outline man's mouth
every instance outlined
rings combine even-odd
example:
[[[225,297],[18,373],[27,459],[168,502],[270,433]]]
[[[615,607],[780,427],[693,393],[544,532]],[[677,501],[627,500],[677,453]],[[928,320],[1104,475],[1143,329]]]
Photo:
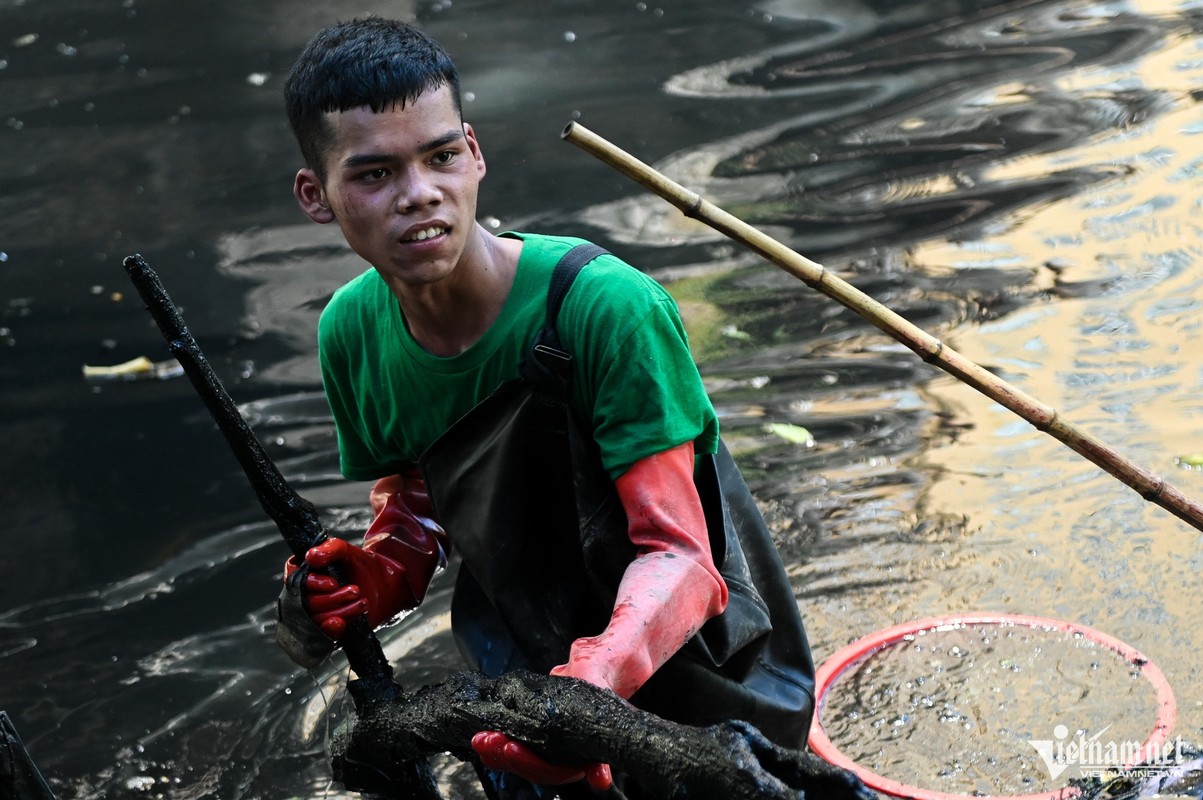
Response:
[[[447,232],[448,229],[440,226],[432,226],[427,228],[416,231],[405,237],[402,241],[406,243],[413,242],[418,242],[437,237]]]

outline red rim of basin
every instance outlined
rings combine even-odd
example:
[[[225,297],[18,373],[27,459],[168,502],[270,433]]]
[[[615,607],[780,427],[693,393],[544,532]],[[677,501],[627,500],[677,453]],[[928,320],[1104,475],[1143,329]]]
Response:
[[[1176,703],[1171,687],[1160,669],[1139,651],[1107,634],[1081,624],[1036,616],[1004,613],[969,613],[922,619],[890,627],[864,637],[837,651],[816,671],[815,712],[808,740],[809,748],[824,760],[853,772],[868,786],[892,796],[914,800],[981,800],[981,796],[941,792],[908,785],[877,774],[851,760],[832,743],[822,728],[821,719],[827,692],[847,670],[862,660],[889,646],[927,632],[952,630],[978,625],[1014,626],[1077,634],[1116,653],[1138,669],[1156,691],[1157,715],[1151,732],[1140,753],[1158,753],[1176,722]],[[1005,796],[1006,800],[1067,800],[1081,793],[1074,786],[1032,794]]]

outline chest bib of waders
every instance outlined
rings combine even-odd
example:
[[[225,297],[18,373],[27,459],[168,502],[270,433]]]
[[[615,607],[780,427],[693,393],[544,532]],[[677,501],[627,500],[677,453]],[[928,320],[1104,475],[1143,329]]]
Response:
[[[520,369],[521,377],[504,384],[446,431],[419,459],[436,513],[462,560],[452,604],[452,626],[457,645],[470,664],[493,676],[519,667],[543,673],[567,661],[571,643],[578,637],[599,634],[609,622],[620,578],[636,552],[628,537],[626,516],[590,434],[568,402],[571,355],[562,349],[554,327],[560,306],[578,271],[604,251],[595,245],[581,245],[569,251],[555,268],[548,297],[547,320]],[[814,666],[796,600],[760,512],[725,446],[716,454],[697,457],[694,479],[704,506],[714,560],[730,590],[727,611],[711,620],[632,697],[633,704],[676,722],[705,726],[733,718],[749,721],[774,741],[789,748],[803,748],[813,710]]]

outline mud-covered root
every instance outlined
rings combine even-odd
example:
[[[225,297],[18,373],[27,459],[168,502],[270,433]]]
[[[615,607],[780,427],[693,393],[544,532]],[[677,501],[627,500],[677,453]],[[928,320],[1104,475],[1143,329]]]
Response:
[[[704,728],[671,723],[586,682],[519,671],[492,680],[476,672],[458,672],[444,681],[375,708],[371,713],[354,717],[338,729],[331,745],[335,778],[350,789],[394,796],[412,796],[410,782],[415,780],[411,764],[444,751],[461,760],[477,763],[469,741],[480,730],[498,730],[533,746],[551,761],[569,763],[604,761],[658,797],[697,800],[801,800],[807,797],[828,800],[869,800],[876,797],[854,775],[805,752],[778,747],[747,722],[731,722]]]
[[[716,728],[732,743],[732,753],[745,747],[761,769],[795,791],[801,791],[811,798],[858,798],[862,800],[874,800],[879,796],[872,791],[853,773],[829,763],[809,752],[784,748],[771,742],[755,727],[743,721],[731,721]]]

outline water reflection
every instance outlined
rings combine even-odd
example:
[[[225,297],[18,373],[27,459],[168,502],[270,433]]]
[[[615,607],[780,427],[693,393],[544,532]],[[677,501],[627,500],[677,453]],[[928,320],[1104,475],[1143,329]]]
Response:
[[[1140,85],[1089,95],[1064,91],[1057,83],[1063,76],[1099,63],[1127,62],[1155,49],[1170,26],[1150,18],[1101,17],[1081,12],[1081,4],[1029,2],[1006,4],[948,4],[957,10],[939,21],[894,28],[888,20],[853,48],[819,31],[759,55],[744,56],[731,63],[705,66],[676,75],[667,83],[668,92],[746,106],[771,107],[773,122],[666,159],[662,171],[702,193],[724,198],[723,208],[815,257],[861,249],[869,242],[878,246],[907,243],[952,231],[964,237],[989,221],[1035,204],[1069,196],[1123,172],[1107,164],[1052,171],[1020,180],[991,178],[989,168],[1030,154],[1063,150],[1102,132],[1124,128],[1165,111],[1173,101],[1162,92]],[[649,198],[638,198],[604,211],[611,233],[620,239],[673,241],[711,235],[690,228],[667,240],[668,224],[653,218],[671,214]],[[589,209],[588,218],[598,222],[597,209]]]
[[[862,634],[908,619],[977,608],[1061,616],[1107,630],[1155,656],[1179,694],[1183,735],[1203,729],[1203,684],[1196,675],[1198,538],[1071,453],[913,356],[868,323],[563,146],[554,134],[573,115],[686,185],[766,230],[1134,456],[1165,472],[1200,440],[1198,280],[1200,13],[1196,2],[773,2],[738,9],[727,4],[504,4],[468,0],[451,4],[370,4],[365,10],[416,16],[456,49],[490,169],[481,204],[492,225],[591,236],[663,279],[678,299],[731,446],[765,507],[800,597],[819,659]],[[336,285],[362,269],[331,230],[301,224],[286,190],[296,160],[278,109],[279,70],[332,11],[294,3],[143,6],[0,4],[1,160],[11,179],[0,202],[3,353],[6,462],[4,542],[28,561],[0,589],[0,699],[64,798],[340,796],[326,785],[325,735],[345,715],[344,666],[336,659],[310,675],[298,671],[268,641],[282,548],[190,389],[183,382],[94,387],[79,381],[79,363],[161,353],[162,344],[135,302],[110,300],[126,250],[146,250],[275,461],[334,531],[353,536],[365,525],[364,486],[342,482],[310,344],[317,313]],[[382,637],[406,687],[434,681],[458,665],[447,635],[447,577],[425,605]],[[474,797],[471,778],[452,762],[439,766],[455,797]],[[774,423],[808,429],[813,445],[784,438]],[[1197,472],[1167,476],[1198,494]]]

